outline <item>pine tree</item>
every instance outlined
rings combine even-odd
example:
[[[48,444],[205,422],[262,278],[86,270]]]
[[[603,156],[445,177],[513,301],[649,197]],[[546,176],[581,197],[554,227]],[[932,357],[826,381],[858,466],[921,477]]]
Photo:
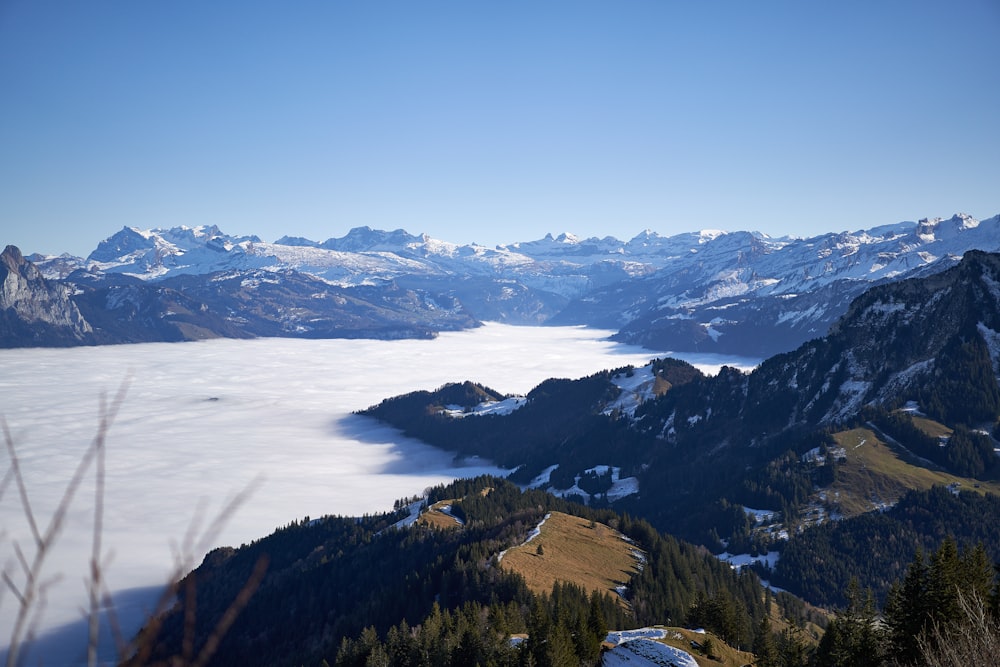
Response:
[[[993,590],[994,584],[994,568],[983,544],[979,542],[974,548],[966,550],[961,559],[959,586],[966,596],[973,596],[981,600],[988,600]]]
[[[901,583],[896,583],[890,588],[883,613],[887,630],[889,651],[895,658],[905,664],[910,664],[917,660],[919,653],[918,638],[928,622],[930,615],[927,596],[929,571],[923,550],[918,549],[913,558]]]
[[[534,597],[529,615],[527,631],[528,629],[527,650],[536,666],[541,667],[552,667],[547,650],[547,645],[549,641],[551,632],[551,623],[546,604],[547,600],[542,600]]]
[[[801,635],[801,629],[793,627],[784,629],[778,637],[778,654],[779,660],[778,664],[782,667],[806,667],[809,663],[809,652]]]
[[[550,635],[546,651],[548,659],[548,663],[552,667],[579,667],[580,660],[577,656],[571,635],[568,629],[564,625],[558,624]]]
[[[779,657],[777,645],[771,625],[770,620],[767,616],[763,616],[757,626],[755,632],[753,644],[753,652],[756,656],[756,663],[757,667],[779,667]]]
[[[960,617],[960,611],[957,594],[962,580],[961,567],[956,541],[949,535],[942,543],[939,548],[931,557],[928,585],[928,607],[935,622],[945,625]]]
[[[846,592],[848,604],[830,625],[818,652],[818,662],[825,667],[876,667],[882,664],[884,641],[877,622],[877,613],[873,595],[870,589],[863,594],[856,578],[852,578]]]

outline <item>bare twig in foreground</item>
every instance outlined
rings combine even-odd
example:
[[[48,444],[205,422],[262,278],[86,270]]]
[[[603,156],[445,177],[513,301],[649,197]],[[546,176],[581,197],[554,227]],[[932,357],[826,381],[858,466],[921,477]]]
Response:
[[[205,530],[198,530],[203,513],[197,512],[180,548],[174,551],[175,566],[170,580],[143,629],[130,644],[124,640],[104,575],[109,557],[103,554],[106,437],[123,403],[129,383],[125,380],[109,404],[102,395],[100,403],[97,433],[82,455],[47,526],[42,530],[36,517],[13,438],[5,420],[0,416],[9,466],[0,481],[0,500],[11,485],[17,488],[21,509],[29,528],[33,549],[25,550],[15,539],[10,542],[19,574],[6,567],[0,574],[0,594],[10,592],[18,606],[7,649],[6,667],[23,664],[25,650],[34,640],[45,605],[47,589],[59,578],[42,579],[43,567],[59,535],[78,490],[93,465],[95,469],[95,489],[91,552],[86,584],[88,597],[87,624],[87,664],[94,667],[98,664],[100,614],[104,610],[116,643],[119,663],[142,664],[149,658],[162,622],[162,616],[176,597],[177,583],[193,567],[196,554],[206,552],[232,515],[244,503],[260,481],[256,480],[227,501]],[[262,559],[221,618],[197,655],[190,649],[168,661],[168,665],[206,665],[216,650],[221,640],[262,580],[267,566],[266,560]]]
[[[28,491],[13,440],[6,421],[0,418],[10,465],[9,471],[18,490],[24,515],[31,530],[35,548],[31,559],[26,558],[19,544],[14,542],[14,548],[22,565],[24,581],[19,589],[8,573],[4,572],[3,582],[18,598],[19,606],[10,638],[7,660],[8,667],[18,664],[20,648],[33,637],[38,621],[36,602],[44,591],[41,576],[45,561],[63,526],[67,512],[84,477],[98,453],[103,451],[107,433],[116,416],[123,401],[128,386],[127,381],[122,383],[114,399],[109,405],[101,404],[97,434],[82,456],[44,532],[40,530],[29,498]]]

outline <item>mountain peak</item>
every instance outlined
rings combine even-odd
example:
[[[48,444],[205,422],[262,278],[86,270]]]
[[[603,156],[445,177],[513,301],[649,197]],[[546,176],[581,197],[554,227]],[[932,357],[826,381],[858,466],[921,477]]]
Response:
[[[18,271],[21,266],[25,264],[25,260],[19,248],[13,245],[7,245],[2,253],[0,253],[0,263],[10,271]]]
[[[148,232],[145,234],[135,227],[124,226],[120,231],[100,242],[95,250],[87,257],[88,261],[109,262],[117,260],[123,256],[138,251],[152,249],[155,245]]]
[[[426,242],[426,235],[416,236],[409,233],[401,228],[391,231],[377,230],[367,226],[353,227],[346,235],[340,238],[331,238],[319,245],[323,248],[344,252],[363,252],[379,249],[400,250],[412,243]]]

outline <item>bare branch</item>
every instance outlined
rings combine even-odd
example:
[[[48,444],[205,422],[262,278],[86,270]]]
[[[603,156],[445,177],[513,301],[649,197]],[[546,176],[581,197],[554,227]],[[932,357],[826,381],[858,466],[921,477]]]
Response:
[[[138,665],[146,662],[152,651],[166,611],[176,598],[178,584],[193,567],[196,555],[207,551],[230,518],[263,480],[259,476],[225,502],[215,517],[203,528],[204,511],[197,511],[180,547],[174,547],[175,569],[145,627],[130,644],[124,640],[105,577],[110,554],[102,561],[102,550],[106,481],[106,437],[122,406],[130,382],[126,378],[110,403],[101,395],[97,432],[92,442],[83,452],[44,531],[40,528],[31,505],[25,480],[10,431],[5,421],[0,417],[11,465],[0,480],[0,498],[12,484],[18,488],[23,513],[27,519],[36,548],[30,558],[15,540],[11,542],[24,578],[23,585],[18,584],[7,567],[0,575],[5,586],[17,599],[19,605],[7,655],[7,667],[21,664],[20,651],[34,640],[46,603],[47,590],[55,580],[41,581],[43,566],[65,522],[76,494],[93,465],[95,470],[94,507],[91,553],[86,583],[88,592],[88,665],[96,666],[101,612],[106,612],[109,626],[116,641],[120,661]],[[191,632],[185,637],[181,655],[169,659],[169,664],[178,664],[204,666],[216,652],[222,639],[262,581],[267,567],[267,559],[260,559],[251,575],[195,656],[195,601],[194,578],[189,578],[188,608],[185,620]]]
[[[23,510],[36,543],[40,550],[42,543],[42,539],[30,504],[19,461],[8,425],[4,418],[0,417],[0,425],[3,430],[6,448],[10,459],[10,468],[8,472],[12,475],[18,489]]]
[[[106,435],[118,412],[124,399],[129,382],[127,378],[120,386],[110,407],[101,399],[99,426],[93,441],[84,452],[54,512],[44,533],[40,532],[32,508],[12,437],[6,421],[0,418],[7,451],[11,461],[11,473],[19,491],[23,511],[30,527],[37,548],[30,564],[15,542],[15,550],[25,571],[26,583],[19,595],[20,605],[11,634],[7,659],[7,667],[12,667],[18,663],[20,649],[32,641],[44,606],[44,585],[38,584],[45,560],[58,536],[76,492],[95,457],[103,451]],[[6,572],[4,577],[8,587],[17,592]]]
[[[0,575],[10,591],[18,598],[19,602],[22,606],[26,603],[24,596],[10,577],[8,573],[5,571]]]
[[[12,546],[18,561],[22,568],[25,576],[29,583],[34,579],[34,577],[31,566],[29,565],[20,545],[17,541],[13,541]]]
[[[8,485],[12,482],[14,478],[13,467],[10,467],[4,475],[2,479],[0,479],[0,499],[2,499]],[[4,428],[6,432],[6,424],[4,424]],[[4,418],[0,417],[0,422]]]
[[[99,639],[100,595],[103,586],[101,558],[105,481],[105,434],[108,426],[106,406],[102,395],[101,404],[102,417],[95,445],[96,449],[95,462],[95,493],[90,576],[88,587],[90,602],[90,609],[88,623],[88,667],[97,667],[97,650]]]

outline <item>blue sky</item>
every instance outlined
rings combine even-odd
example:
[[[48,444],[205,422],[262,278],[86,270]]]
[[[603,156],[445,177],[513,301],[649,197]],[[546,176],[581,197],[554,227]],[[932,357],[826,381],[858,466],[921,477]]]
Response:
[[[0,0],[0,240],[30,252],[85,254],[124,225],[142,228],[215,224],[229,234],[256,234],[269,241],[286,234],[324,240],[359,226],[406,230],[460,243],[498,244],[539,238],[548,232],[629,238],[647,228],[666,235],[706,228],[808,235],[965,212],[981,219],[1000,213],[1000,1],[938,0],[700,2],[625,0],[263,2]]]

